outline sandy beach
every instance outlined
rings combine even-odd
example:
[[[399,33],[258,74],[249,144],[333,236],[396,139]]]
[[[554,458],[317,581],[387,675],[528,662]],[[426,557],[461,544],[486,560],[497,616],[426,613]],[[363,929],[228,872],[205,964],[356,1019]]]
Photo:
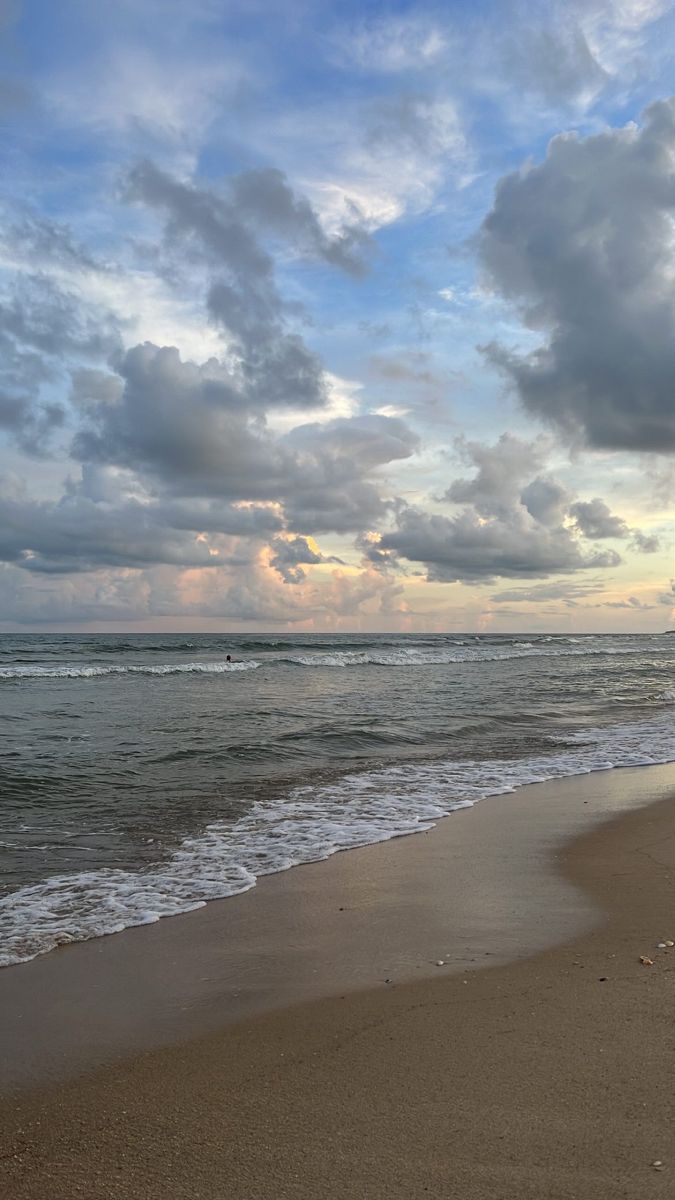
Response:
[[[0,1200],[675,1200],[675,82],[675,0],[341,0],[116,0],[0,0],[0,111],[3,155],[0,284]]]
[[[450,817],[432,833],[358,851],[263,881],[253,893],[156,926],[62,951],[0,975],[5,1061],[1,1110],[0,1193],[15,1200],[226,1197],[231,1200],[313,1197],[580,1198],[673,1196],[675,949],[656,949],[659,941],[675,940],[675,788],[672,767],[602,773],[526,790]],[[180,939],[213,959],[216,924],[221,954],[231,938],[232,960],[216,979],[185,981],[199,963],[179,960]],[[99,989],[128,962],[115,1000],[84,1021],[96,990],[68,1010],[96,956]],[[248,959],[265,944],[277,950],[249,964],[248,987],[240,964],[246,937],[266,918]],[[142,969],[153,941],[166,966],[150,997]],[[285,942],[283,895],[296,915],[295,937]],[[153,1040],[148,1031],[153,1004],[162,1030]],[[59,1049],[50,1059],[45,1049],[50,1029]],[[317,960],[317,938],[324,927],[324,955]],[[439,867],[464,863],[464,875]]]

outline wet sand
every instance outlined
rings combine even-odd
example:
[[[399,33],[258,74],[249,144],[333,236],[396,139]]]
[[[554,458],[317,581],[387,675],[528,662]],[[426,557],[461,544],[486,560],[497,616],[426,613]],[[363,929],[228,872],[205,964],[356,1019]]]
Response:
[[[208,1198],[344,1197],[571,1198],[673,1196],[674,1178],[675,950],[655,950],[656,941],[675,938],[675,782],[672,767],[608,772],[526,790],[450,817],[433,833],[356,851],[264,881],[254,893],[154,927],[59,952],[0,976],[6,1043],[5,1087],[25,1086],[0,1106],[0,1194],[20,1200],[74,1197]],[[100,959],[130,962],[114,996],[82,1030],[86,1043],[78,1057],[73,1051],[85,1000],[69,1014],[64,1002],[86,978],[92,946]],[[147,1038],[147,1015],[154,1002],[164,1017],[158,1042],[189,1034],[191,1040],[117,1061],[127,1029],[129,1054]],[[39,1017],[60,1041],[45,1070],[66,1076],[105,1057],[107,1065],[86,1075],[32,1088],[46,1041]],[[196,955],[224,956],[228,963],[205,988],[188,983],[179,940]],[[154,936],[176,956],[143,1004],[147,981],[140,967]],[[234,919],[224,918],[229,904],[258,904],[228,954]],[[238,979],[248,922],[252,937],[248,978]],[[318,980],[310,971],[323,921],[325,932]],[[109,1012],[121,1002],[126,1015],[111,1034]],[[184,979],[185,1007],[177,1006],[176,976]],[[37,1033],[38,1055],[29,1054],[30,1031]],[[297,910],[295,939],[284,923]],[[597,821],[647,803],[608,824]],[[22,1047],[30,1065],[18,1071]],[[254,928],[266,913],[268,929]]]

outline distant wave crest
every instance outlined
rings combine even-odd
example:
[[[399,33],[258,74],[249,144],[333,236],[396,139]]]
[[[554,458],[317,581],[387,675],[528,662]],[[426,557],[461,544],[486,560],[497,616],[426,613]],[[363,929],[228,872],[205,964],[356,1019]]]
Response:
[[[516,659],[632,655],[644,653],[644,647],[635,645],[609,645],[601,639],[547,638],[535,642],[518,640],[484,641],[477,639],[462,641],[455,639],[401,644],[394,641],[366,647],[314,649],[312,653],[298,654],[295,647],[284,644],[285,653],[279,649],[280,643],[271,642],[263,662],[270,668],[283,664],[308,668],[386,667],[391,668],[421,667],[494,662]],[[91,679],[122,675],[140,675],[155,676],[229,673],[255,670],[264,664],[253,657],[228,662],[224,660],[134,664],[130,663],[10,663],[0,666],[0,682],[47,679]]]
[[[138,665],[73,666],[65,665],[19,665],[0,667],[0,680],[42,679],[51,678],[95,678],[116,675],[134,674],[149,675],[165,675],[198,673],[215,674],[254,670],[261,665],[258,661],[246,660],[229,662],[195,662],[176,664]]]
[[[513,642],[501,651],[493,644],[478,647],[455,642],[459,649],[432,649],[402,648],[383,653],[368,651],[337,651],[330,653],[315,653],[308,655],[289,656],[283,660],[304,667],[335,667],[342,668],[367,665],[396,667],[491,662],[527,658],[580,657],[591,655],[623,655],[645,653],[641,647],[625,647],[553,648],[550,644],[540,646],[527,642]]]

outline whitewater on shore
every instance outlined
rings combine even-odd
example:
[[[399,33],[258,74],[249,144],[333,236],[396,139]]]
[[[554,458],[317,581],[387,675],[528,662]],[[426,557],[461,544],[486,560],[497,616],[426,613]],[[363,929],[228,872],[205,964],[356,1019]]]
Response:
[[[428,829],[438,818],[490,795],[506,794],[525,784],[593,771],[675,760],[672,720],[675,700],[675,640],[666,636],[328,635],[312,637],[306,634],[249,638],[226,635],[41,635],[0,637],[1,815],[0,966],[25,961],[65,942],[82,940],[154,921],[248,889],[262,876],[354,847]]]

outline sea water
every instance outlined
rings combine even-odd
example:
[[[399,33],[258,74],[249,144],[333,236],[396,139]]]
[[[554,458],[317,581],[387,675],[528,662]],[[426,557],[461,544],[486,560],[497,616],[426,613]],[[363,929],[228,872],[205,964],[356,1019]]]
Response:
[[[84,635],[0,635],[0,965],[22,962],[62,944],[145,924],[251,888],[259,876],[329,856],[336,851],[430,828],[439,817],[491,795],[505,794],[527,783],[592,771],[675,760],[675,638],[664,635],[618,636],[518,635]]]

